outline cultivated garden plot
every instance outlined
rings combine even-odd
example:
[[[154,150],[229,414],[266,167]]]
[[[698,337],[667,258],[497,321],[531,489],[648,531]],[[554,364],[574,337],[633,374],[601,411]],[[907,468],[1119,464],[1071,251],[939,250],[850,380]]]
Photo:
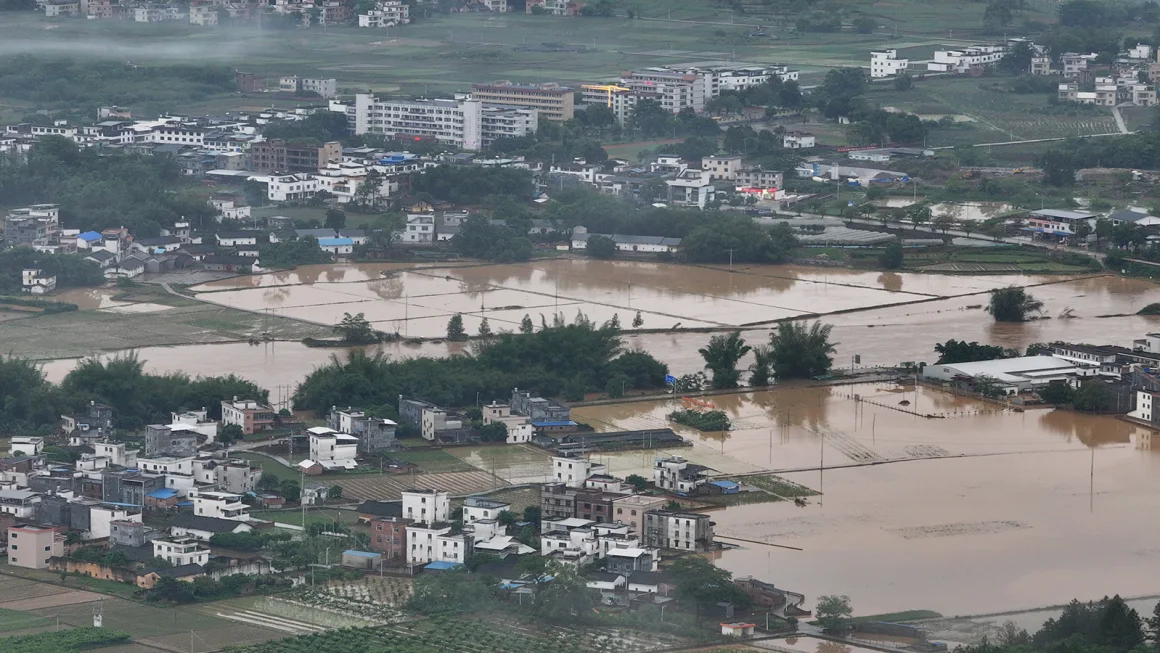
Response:
[[[677,648],[692,643],[679,637],[615,629],[572,627],[539,627],[489,618],[465,619],[447,618],[434,618],[380,627],[334,631],[237,649],[237,653],[341,653],[371,650],[378,647],[388,651],[397,646],[401,649],[439,653],[628,653]]]

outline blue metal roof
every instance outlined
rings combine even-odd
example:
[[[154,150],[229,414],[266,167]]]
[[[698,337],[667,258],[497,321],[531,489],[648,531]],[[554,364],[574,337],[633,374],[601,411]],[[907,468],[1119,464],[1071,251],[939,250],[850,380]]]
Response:
[[[540,421],[532,421],[531,424],[537,427],[553,427],[576,426],[577,422],[570,420],[544,420]]]
[[[428,564],[423,568],[430,570],[449,570],[461,566],[461,564],[447,561],[436,561]]]
[[[97,241],[102,239],[102,235],[100,233],[93,231],[88,231],[78,235],[78,238],[86,241],[87,242],[92,242]]]
[[[727,480],[717,480],[715,481],[710,481],[709,484],[720,487],[725,488],[738,488],[739,484],[733,481]]]
[[[353,245],[354,243],[352,238],[319,238],[318,242],[320,246],[338,246]]]
[[[376,558],[381,557],[380,553],[362,551],[354,550],[348,550],[344,551],[343,555],[347,555],[366,558]]]
[[[178,493],[176,489],[164,488],[149,493],[145,496],[152,498],[161,499],[167,499],[175,497]]]

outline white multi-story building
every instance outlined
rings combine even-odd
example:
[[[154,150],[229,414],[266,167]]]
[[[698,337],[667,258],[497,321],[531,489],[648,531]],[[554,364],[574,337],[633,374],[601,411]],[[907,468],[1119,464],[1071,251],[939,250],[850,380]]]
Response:
[[[714,200],[716,189],[710,178],[710,174],[706,170],[683,170],[674,178],[665,181],[669,188],[669,203],[673,205],[694,206],[703,209]]]
[[[7,490],[0,490],[0,514],[10,514],[19,519],[30,519],[35,516],[36,504],[40,502],[40,495],[32,490],[24,489],[11,489]]]
[[[894,76],[899,74],[907,69],[909,64],[908,59],[901,59],[897,58],[897,50],[893,49],[877,51],[871,52],[871,59],[870,74],[871,78],[882,78]]]
[[[322,188],[321,183],[315,175],[303,173],[280,175],[255,175],[248,179],[267,184],[267,200],[277,202],[310,199]]]
[[[309,455],[311,460],[320,464],[327,469],[357,469],[358,438],[352,435],[342,433],[326,427],[313,427],[308,429],[309,437]]]
[[[409,12],[409,6],[401,0],[378,0],[373,9],[364,14],[358,14],[358,27],[369,27],[374,28],[391,27],[402,24],[410,23]]]
[[[482,420],[484,424],[499,423],[505,426],[507,434],[506,442],[510,444],[525,443],[530,442],[534,433],[534,428],[527,417],[511,414],[510,405],[493,403],[482,408],[483,416]]]
[[[1005,45],[976,45],[960,50],[935,50],[933,61],[927,62],[927,70],[934,72],[965,72],[974,67],[985,67],[999,62],[1008,51]]]
[[[337,80],[333,78],[314,78],[295,76],[287,76],[279,78],[279,91],[288,93],[305,92],[315,93],[323,98],[334,98],[337,94]]]
[[[716,95],[714,85],[718,77],[710,71],[697,71],[683,72],[664,68],[654,67],[628,72],[620,79],[620,85],[628,88],[642,99],[654,99],[665,109],[675,114],[688,107],[698,113],[704,110],[705,102]]]
[[[585,482],[590,476],[607,473],[607,467],[582,457],[553,456],[552,477],[551,481],[564,484],[568,487],[577,488],[583,488]]]
[[[474,538],[469,534],[453,531],[451,525],[427,526],[412,525],[407,527],[407,562],[412,565],[427,564],[433,562],[465,563],[473,550]]]
[[[448,492],[433,490],[415,490],[402,491],[402,517],[411,520],[417,524],[429,525],[450,521],[450,498]]]
[[[657,488],[683,494],[689,494],[695,492],[697,488],[707,482],[709,468],[704,466],[690,463],[682,457],[678,456],[658,459],[654,462],[654,482]]]
[[[241,501],[241,495],[233,493],[202,490],[195,490],[187,494],[193,503],[193,514],[198,516],[211,517],[239,521],[250,521],[249,507]]]
[[[463,524],[471,524],[481,520],[497,520],[501,512],[510,511],[511,504],[506,502],[478,497],[468,497],[465,501],[463,507]]]
[[[436,237],[435,224],[435,216],[431,214],[408,214],[406,217],[406,223],[400,239],[402,242],[416,244],[426,244],[434,242]]]
[[[187,537],[176,537],[164,539],[157,539],[152,541],[154,556],[166,560],[176,567],[191,564],[205,565],[209,560],[210,550],[195,538]]]
[[[39,269],[24,269],[22,272],[22,291],[34,295],[41,295],[49,293],[56,289],[57,279],[56,275],[48,274]]]
[[[788,132],[783,135],[783,147],[787,149],[806,149],[816,147],[816,138],[813,134],[804,132]]]
[[[377,134],[431,139],[470,151],[480,150],[499,138],[522,136],[534,133],[538,126],[538,113],[535,109],[487,106],[465,94],[458,95],[453,99],[421,99],[413,100],[379,99],[369,94],[357,94],[354,107],[354,130],[356,134]]]

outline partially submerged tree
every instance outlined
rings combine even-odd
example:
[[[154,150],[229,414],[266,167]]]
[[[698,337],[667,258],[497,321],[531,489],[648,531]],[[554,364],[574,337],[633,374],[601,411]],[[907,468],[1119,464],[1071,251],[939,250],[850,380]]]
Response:
[[[1043,306],[1043,302],[1037,300],[1026,292],[1024,288],[1015,286],[992,290],[990,294],[990,301],[987,311],[992,314],[995,320],[1001,322],[1022,322],[1026,320],[1029,313],[1039,312]]]
[[[455,341],[461,340],[465,340],[467,337],[462,316],[461,314],[454,314],[449,320],[447,324],[447,339]]]

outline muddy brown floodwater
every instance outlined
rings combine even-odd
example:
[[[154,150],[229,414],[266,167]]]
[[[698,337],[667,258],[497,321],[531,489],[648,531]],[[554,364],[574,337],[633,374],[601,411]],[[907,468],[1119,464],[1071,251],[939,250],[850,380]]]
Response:
[[[903,392],[889,384],[827,388],[782,387],[773,391],[709,399],[732,416],[737,429],[724,435],[682,431],[695,445],[677,452],[728,475],[773,470],[824,493],[802,508],[788,502],[734,507],[713,514],[719,534],[799,547],[802,551],[749,544],[723,554],[717,563],[739,574],[752,574],[813,598],[828,593],[849,594],[859,614],[921,608],[959,615],[1024,609],[1117,593],[1136,596],[1160,593],[1160,524],[1150,517],[1160,511],[1160,452],[1152,450],[1152,432],[1114,419],[1056,411],[1015,413],[930,390]],[[552,260],[520,265],[417,268],[393,265],[321,266],[205,284],[193,289],[203,300],[333,325],[346,312],[362,312],[380,328],[412,335],[441,336],[449,315],[463,311],[470,331],[485,314],[495,329],[514,329],[523,315],[584,314],[599,322],[617,315],[625,328],[640,309],[646,328],[681,326],[741,327],[749,343],[763,342],[770,328],[753,323],[818,313],[833,326],[837,366],[846,367],[856,353],[865,365],[934,360],[933,345],[952,338],[1022,349],[1032,343],[1058,340],[1126,345],[1146,332],[1160,330],[1160,318],[1133,315],[1145,304],[1160,301],[1160,287],[1148,281],[1115,277],[951,276],[769,266],[699,268],[647,263]],[[275,399],[340,350],[307,348],[296,342],[153,347],[139,352],[151,370],[209,374],[235,372],[268,388]],[[709,337],[700,333],[628,333],[625,346],[649,351],[678,375],[699,370],[704,363],[697,351]],[[665,426],[672,401],[661,400],[575,409],[575,417],[605,431]],[[1020,284],[1045,303],[1044,319],[1020,324],[996,324],[982,309],[989,289]],[[650,473],[653,451],[600,456],[616,474]],[[416,347],[394,344],[375,347],[395,356],[446,356],[462,350],[458,344],[427,343]],[[501,464],[522,480],[537,477],[536,460]],[[46,373],[57,380],[76,364],[73,360],[47,362]],[[905,398],[920,412],[942,416],[927,420],[899,410]],[[93,295],[85,308],[118,309],[103,296]]]
[[[904,392],[892,385],[864,384],[829,388],[798,388],[707,399],[732,417],[737,429],[726,434],[703,434],[680,428],[695,443],[693,449],[672,450],[730,475],[769,469],[824,493],[802,508],[789,502],[741,506],[714,513],[718,534],[802,548],[798,551],[746,543],[723,554],[717,563],[738,574],[752,574],[813,597],[832,593],[850,595],[859,614],[930,608],[946,614],[972,614],[1029,608],[1116,593],[1139,596],[1158,591],[1160,524],[1143,517],[1160,509],[1160,453],[1151,449],[1151,433],[1113,418],[1043,410],[1017,413],[928,389]],[[575,416],[604,430],[661,426],[676,403],[671,400],[574,409]],[[647,471],[652,454],[626,453],[599,457],[617,474]],[[904,398],[921,412],[944,415],[943,419],[924,419],[898,410]]]

